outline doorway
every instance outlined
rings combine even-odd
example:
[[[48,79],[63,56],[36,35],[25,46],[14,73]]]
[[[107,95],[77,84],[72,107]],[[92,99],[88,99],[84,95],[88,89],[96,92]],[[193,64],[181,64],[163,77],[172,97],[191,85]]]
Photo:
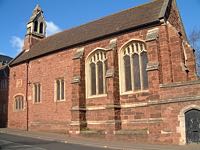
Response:
[[[185,114],[185,119],[186,135],[186,142],[189,143],[200,143],[200,110],[194,109],[192,109],[188,111]]]

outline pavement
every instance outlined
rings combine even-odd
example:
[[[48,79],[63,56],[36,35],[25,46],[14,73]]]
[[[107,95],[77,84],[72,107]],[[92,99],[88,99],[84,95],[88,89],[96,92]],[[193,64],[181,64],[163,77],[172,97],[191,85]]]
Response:
[[[194,144],[181,146],[175,145],[159,145],[143,144],[133,143],[125,141],[110,141],[102,139],[89,138],[81,137],[71,137],[68,135],[64,134],[50,133],[45,132],[27,131],[20,130],[16,129],[2,128],[0,129],[0,133],[4,134],[2,133],[13,135],[26,137],[44,140],[52,142],[56,142],[72,144],[81,145],[85,146],[94,147],[94,149],[101,148],[109,149],[124,150],[200,150],[200,144]]]

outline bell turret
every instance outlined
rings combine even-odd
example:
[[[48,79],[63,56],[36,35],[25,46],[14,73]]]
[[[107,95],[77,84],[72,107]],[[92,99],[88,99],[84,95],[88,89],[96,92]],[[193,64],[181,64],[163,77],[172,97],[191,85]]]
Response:
[[[27,30],[24,42],[24,45],[23,50],[29,50],[33,44],[37,43],[37,42],[46,37],[46,24],[43,14],[43,12],[40,6],[38,5],[36,5],[35,9],[34,9],[31,17],[30,18],[29,22],[27,24]]]

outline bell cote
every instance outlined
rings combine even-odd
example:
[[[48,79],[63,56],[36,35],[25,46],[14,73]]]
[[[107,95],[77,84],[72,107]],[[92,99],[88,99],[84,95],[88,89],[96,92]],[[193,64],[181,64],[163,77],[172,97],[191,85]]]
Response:
[[[40,41],[41,40],[46,37],[46,25],[47,27],[43,14],[43,12],[40,6],[38,5],[36,5],[35,9],[34,9],[31,17],[30,18],[29,22],[27,24],[27,29],[24,41],[24,45],[23,50],[25,51],[29,51],[33,45]]]
[[[46,24],[43,14],[43,12],[40,6],[38,5],[36,5],[35,9],[34,9],[31,17],[30,18],[29,22],[27,24],[27,34],[32,34],[41,38],[45,37],[46,33]]]

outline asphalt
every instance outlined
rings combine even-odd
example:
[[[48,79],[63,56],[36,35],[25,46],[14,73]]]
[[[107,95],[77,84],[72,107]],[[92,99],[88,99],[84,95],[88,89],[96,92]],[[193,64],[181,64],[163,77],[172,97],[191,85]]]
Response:
[[[44,140],[33,138],[21,136],[18,136],[9,134],[1,133],[0,136],[0,150],[105,150],[105,148],[99,148],[86,146],[75,144],[67,143],[63,143],[54,141]]]
[[[79,145],[89,147],[93,147],[95,150],[99,148],[108,149],[127,150],[200,150],[200,144],[196,144],[180,146],[176,145],[157,145],[145,144],[133,143],[125,141],[109,141],[102,139],[91,138],[79,137],[71,137],[65,134],[60,134],[43,132],[27,131],[19,130],[15,129],[3,128],[1,130],[0,128],[0,133],[3,134],[15,135],[16,136],[25,137],[43,140],[48,141],[53,143],[53,142],[66,144]]]

